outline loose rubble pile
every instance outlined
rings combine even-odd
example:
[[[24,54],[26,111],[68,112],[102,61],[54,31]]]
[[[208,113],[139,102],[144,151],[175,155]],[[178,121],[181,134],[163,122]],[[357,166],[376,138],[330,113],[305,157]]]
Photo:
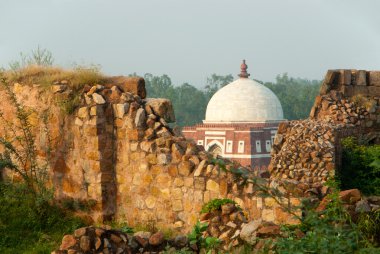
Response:
[[[377,120],[376,118],[369,121],[363,121],[370,113],[374,113],[376,109],[376,101],[372,99],[365,99],[361,97],[357,97],[352,99],[344,98],[342,93],[337,91],[332,91],[329,95],[316,96],[315,106],[310,113],[310,117],[314,118],[328,122],[338,124],[343,124],[348,127],[361,126],[362,124],[366,127],[370,127],[374,124],[373,120]]]
[[[380,121],[380,72],[368,72],[359,70],[329,70],[321,87],[320,95],[316,97],[309,119],[298,121],[291,121],[280,125],[273,146],[270,164],[268,168],[271,174],[271,179],[277,181],[281,179],[286,179],[299,187],[303,192],[307,192],[310,188],[320,188],[327,179],[335,174],[335,170],[339,169],[342,155],[341,139],[350,136],[354,136],[370,140],[379,140],[378,134]]]
[[[337,127],[328,122],[307,120],[293,121],[281,124],[275,139],[273,147],[271,163],[269,169],[272,178],[283,179],[288,179],[296,181],[300,183],[306,183],[305,192],[310,184],[313,187],[320,187],[327,179],[334,169],[333,155],[335,150],[334,141],[334,133]],[[305,186],[300,185],[301,189]]]
[[[115,254],[148,253],[163,253],[163,251],[169,249],[174,250],[186,248],[190,250],[189,242],[187,236],[179,235],[172,239],[168,240],[164,238],[164,234],[160,231],[155,233],[141,231],[133,234],[127,234],[117,230],[112,230],[110,227],[106,226],[102,228],[96,227],[85,227],[77,229],[72,235],[65,235],[62,240],[59,250],[53,251],[52,254],[77,254],[84,253],[88,254],[92,253]]]
[[[357,219],[359,214],[378,211],[380,208],[380,197],[376,196],[365,197],[361,195],[360,191],[357,189],[352,189],[348,190],[344,190],[339,193],[339,197],[342,202],[344,207],[351,216],[354,221]],[[319,205],[316,209],[316,211],[320,212],[325,210],[330,201],[329,197],[325,196],[322,200]]]
[[[242,243],[239,237],[241,230],[242,225],[248,221],[239,207],[232,203],[228,203],[221,206],[220,209],[201,214],[200,219],[202,223],[208,223],[208,229],[205,236],[210,236],[215,237],[222,241],[223,249],[227,250],[238,245]]]

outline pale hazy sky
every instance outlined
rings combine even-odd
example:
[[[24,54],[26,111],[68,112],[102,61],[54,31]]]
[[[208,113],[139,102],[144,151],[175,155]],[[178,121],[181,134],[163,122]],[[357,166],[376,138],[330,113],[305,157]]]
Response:
[[[19,52],[27,52],[40,46],[53,52],[56,64],[68,67],[74,62],[81,64],[100,64],[103,72],[110,75],[118,75],[136,72],[141,74],[147,72],[157,75],[168,74],[176,84],[187,82],[199,87],[203,87],[207,76],[213,73],[236,75],[239,71],[239,64],[244,57],[247,61],[251,77],[266,81],[274,80],[277,74],[287,72],[292,76],[313,79],[321,79],[327,69],[338,68],[380,69],[380,0],[166,0],[0,0],[0,66],[6,66],[12,60],[19,59]]]

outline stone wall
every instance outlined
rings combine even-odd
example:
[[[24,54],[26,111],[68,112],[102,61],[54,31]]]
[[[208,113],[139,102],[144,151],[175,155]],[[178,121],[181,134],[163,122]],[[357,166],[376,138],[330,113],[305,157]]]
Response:
[[[86,201],[93,200],[97,202],[90,214],[97,221],[116,219],[126,221],[131,226],[154,223],[157,228],[170,228],[185,232],[190,230],[198,218],[200,209],[204,203],[214,198],[231,198],[241,206],[248,219],[260,218],[278,223],[286,222],[291,223],[295,222],[292,216],[286,213],[273,199],[258,197],[253,185],[241,185],[236,176],[227,170],[236,167],[232,162],[225,161],[227,172],[213,162],[208,154],[194,143],[174,133],[167,123],[175,120],[171,102],[165,99],[147,99],[143,78],[109,78],[109,84],[85,86],[79,95],[82,103],[73,114],[63,114],[59,102],[70,97],[73,92],[70,88],[70,81],[58,81],[49,88],[26,84],[13,84],[13,90],[18,100],[27,107],[35,109],[34,116],[31,120],[36,136],[37,145],[40,158],[46,157],[45,150],[50,142],[53,148],[50,160],[50,183],[55,189],[57,199],[73,198]],[[7,119],[14,120],[14,113],[10,104],[2,103],[0,107]],[[288,195],[285,201],[289,206],[298,205],[300,201],[294,196]],[[4,133],[12,134],[11,130],[4,124],[0,124]],[[0,97],[6,99],[5,92],[1,91]],[[15,177],[9,171],[7,177]],[[41,119],[47,119],[46,126]],[[43,131],[48,128],[48,135]]]
[[[269,168],[272,180],[289,179],[306,192],[312,188],[320,188],[330,175],[334,175],[336,170],[340,170],[342,154],[341,140],[346,137],[353,136],[375,143],[379,143],[380,133],[380,71],[344,70],[328,70],[320,91],[320,95],[316,97],[309,119],[285,123],[281,124],[272,149],[272,158]]]

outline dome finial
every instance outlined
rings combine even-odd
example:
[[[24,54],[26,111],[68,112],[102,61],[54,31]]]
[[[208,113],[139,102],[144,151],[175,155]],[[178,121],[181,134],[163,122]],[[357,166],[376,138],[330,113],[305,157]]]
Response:
[[[238,76],[241,78],[248,78],[250,75],[247,71],[248,66],[246,64],[244,59],[243,61],[240,67],[241,67],[241,72]]]

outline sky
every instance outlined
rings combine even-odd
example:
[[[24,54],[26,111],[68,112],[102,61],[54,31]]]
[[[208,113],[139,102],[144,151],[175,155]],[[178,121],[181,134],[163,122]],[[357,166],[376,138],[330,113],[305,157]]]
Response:
[[[100,65],[102,72],[108,75],[126,75],[135,72],[139,74],[150,73],[157,75],[168,74],[172,79],[173,83],[179,85],[186,82],[198,87],[204,87],[207,77],[214,73],[221,75],[233,74],[236,78],[242,59],[246,59],[251,77],[264,81],[273,81],[278,74],[287,73],[291,76],[312,79],[322,79],[328,69],[348,68],[374,70],[380,70],[380,0],[190,0],[26,0],[0,0],[0,66],[7,67],[10,61],[18,60],[20,52],[27,53],[39,46],[52,52],[56,64],[68,68],[76,64],[84,65],[95,64]]]

